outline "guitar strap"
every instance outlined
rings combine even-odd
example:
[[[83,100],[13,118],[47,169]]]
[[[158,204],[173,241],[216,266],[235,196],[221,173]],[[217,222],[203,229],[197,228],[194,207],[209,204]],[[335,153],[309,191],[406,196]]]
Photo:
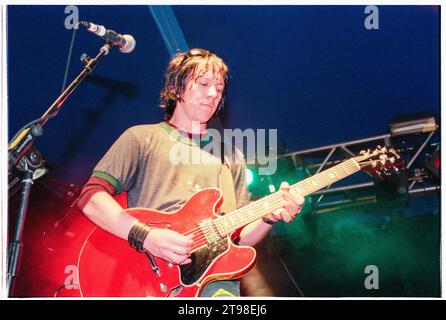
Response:
[[[223,202],[221,206],[221,212],[228,213],[236,209],[236,198],[233,179],[231,171],[228,164],[226,163],[224,155],[225,153],[225,147],[223,141],[221,144],[221,167],[219,177],[219,189],[221,190],[223,197]]]

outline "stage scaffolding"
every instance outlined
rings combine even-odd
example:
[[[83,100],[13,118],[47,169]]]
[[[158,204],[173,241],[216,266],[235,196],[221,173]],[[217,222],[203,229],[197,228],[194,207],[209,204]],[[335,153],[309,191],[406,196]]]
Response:
[[[310,176],[318,173],[351,157],[356,156],[362,150],[373,149],[377,146],[393,147],[401,157],[403,166],[393,175],[398,175],[397,179],[401,180],[400,192],[405,193],[409,196],[423,195],[429,193],[440,192],[440,138],[439,129],[433,117],[406,122],[390,124],[390,133],[381,135],[304,150],[281,155],[279,159],[291,158],[296,168],[303,166]],[[332,208],[348,205],[358,205],[377,202],[376,191],[381,179],[370,173],[366,172],[358,178],[360,181],[345,183],[340,186],[329,186],[312,194],[312,213],[320,213],[328,211]],[[327,196],[336,194],[336,200],[323,201]]]

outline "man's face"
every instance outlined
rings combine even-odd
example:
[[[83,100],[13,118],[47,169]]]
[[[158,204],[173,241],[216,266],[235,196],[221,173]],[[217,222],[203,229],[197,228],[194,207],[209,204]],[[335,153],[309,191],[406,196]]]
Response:
[[[192,77],[187,81],[185,90],[181,97],[182,99],[177,102],[177,108],[182,108],[185,116],[192,121],[197,121],[203,124],[209,120],[216,111],[222,97],[222,93],[224,89],[224,81],[220,74],[215,73],[211,70],[209,70],[196,77]]]

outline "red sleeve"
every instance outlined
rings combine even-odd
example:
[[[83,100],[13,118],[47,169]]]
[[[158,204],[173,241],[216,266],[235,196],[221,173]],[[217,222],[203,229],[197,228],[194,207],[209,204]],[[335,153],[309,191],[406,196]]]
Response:
[[[78,200],[77,207],[82,211],[88,202],[94,194],[100,191],[104,191],[108,193],[112,196],[116,193],[116,188],[111,184],[107,181],[101,178],[97,177],[91,177],[85,184],[82,189],[80,196]]]

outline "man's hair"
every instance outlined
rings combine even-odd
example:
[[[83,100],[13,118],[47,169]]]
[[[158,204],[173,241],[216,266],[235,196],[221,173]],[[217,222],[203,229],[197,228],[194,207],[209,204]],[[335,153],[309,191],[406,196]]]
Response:
[[[186,89],[187,80],[194,80],[206,72],[212,70],[215,76],[217,74],[221,76],[224,82],[224,87],[221,99],[215,114],[218,114],[223,108],[227,91],[228,79],[228,67],[218,55],[203,49],[195,48],[186,52],[182,52],[175,55],[170,61],[168,65],[167,70],[164,76],[164,84],[160,94],[160,106],[164,111],[164,119],[169,120],[173,114],[177,103]]]

